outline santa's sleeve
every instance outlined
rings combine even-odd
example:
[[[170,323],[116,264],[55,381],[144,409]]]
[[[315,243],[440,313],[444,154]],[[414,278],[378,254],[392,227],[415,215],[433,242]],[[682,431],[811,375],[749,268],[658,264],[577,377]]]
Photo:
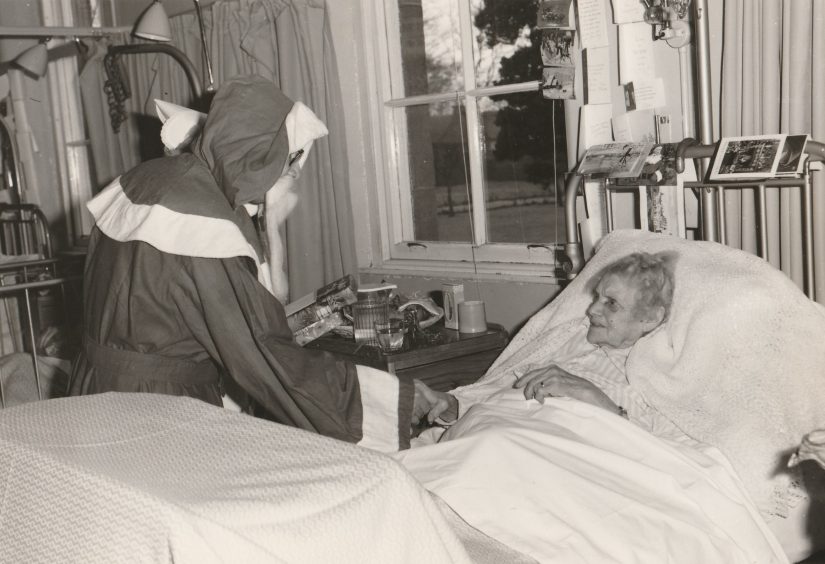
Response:
[[[228,375],[276,421],[387,452],[409,447],[410,422],[414,396],[413,384],[382,371],[353,364],[323,351],[304,349],[294,342],[282,305],[257,280],[248,258],[212,259],[194,259],[189,260],[192,289],[176,299],[180,303],[192,302],[192,308],[181,307],[188,324]]]

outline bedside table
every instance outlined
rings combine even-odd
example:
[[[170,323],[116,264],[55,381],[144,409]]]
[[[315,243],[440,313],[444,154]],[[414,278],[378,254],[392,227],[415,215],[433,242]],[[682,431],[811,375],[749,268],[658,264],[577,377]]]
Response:
[[[400,378],[419,379],[435,390],[448,391],[456,387],[472,383],[482,376],[508,343],[508,334],[504,328],[495,324],[488,324],[488,331],[472,334],[463,334],[439,324],[424,330],[432,342],[425,345],[411,346],[406,342],[403,350],[391,353],[383,353],[379,348],[356,343],[352,339],[332,334],[325,335],[307,344],[304,348],[325,350],[358,364],[375,367],[395,374]]]

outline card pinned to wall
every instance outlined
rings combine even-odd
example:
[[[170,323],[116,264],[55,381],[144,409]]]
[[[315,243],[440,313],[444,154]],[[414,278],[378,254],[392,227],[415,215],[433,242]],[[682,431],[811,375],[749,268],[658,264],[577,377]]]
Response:
[[[633,89],[633,94],[636,110],[649,109],[653,109],[665,106],[665,93],[663,80],[660,78],[656,78],[649,80],[636,80],[630,83]]]
[[[584,83],[586,104],[611,104],[610,81],[610,55],[608,47],[591,47],[584,51],[584,67],[585,78]]]
[[[599,47],[607,47],[609,43],[608,27],[605,6],[603,0],[577,0],[578,26],[580,36],[581,46],[584,49]]]
[[[564,27],[571,27],[570,22],[570,16],[572,0],[541,0],[539,5],[537,17],[537,28],[542,29]]]
[[[587,149],[592,146],[606,144],[613,141],[611,120],[612,116],[612,104],[588,104],[581,107],[579,141],[578,157],[581,158]]]
[[[571,67],[575,66],[575,52],[574,47],[576,30],[560,29],[544,29],[542,32],[541,51],[542,63],[547,66],[566,66]]]
[[[649,76],[656,76],[653,49],[653,43],[650,26],[644,22],[626,24],[619,26],[619,69],[620,83],[624,84],[632,82],[649,80]]]
[[[612,0],[613,18],[613,22],[617,24],[623,24],[635,22],[643,22],[645,7],[640,0]],[[650,32],[650,26],[646,24],[648,28],[648,32]]]
[[[575,93],[574,89],[575,79],[575,67],[563,67],[543,67],[542,93],[544,98],[549,99],[575,99]]]
[[[615,116],[612,121],[614,137],[616,141],[625,142],[656,142],[656,124],[655,115],[653,110],[639,110],[628,112]]]

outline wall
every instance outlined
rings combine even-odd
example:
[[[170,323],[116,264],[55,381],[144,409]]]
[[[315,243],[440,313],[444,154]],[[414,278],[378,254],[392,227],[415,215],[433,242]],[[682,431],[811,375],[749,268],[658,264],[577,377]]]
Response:
[[[368,93],[366,87],[368,70],[372,64],[360,40],[364,34],[359,0],[337,0],[327,2],[333,39],[338,56],[337,63],[342,85],[346,121],[353,209],[355,214],[356,238],[361,282],[385,281],[396,283],[404,294],[418,293],[425,294],[439,290],[443,282],[463,282],[468,299],[481,299],[487,302],[488,320],[501,324],[511,331],[517,328],[560,290],[559,282],[551,276],[526,279],[504,273],[500,276],[479,277],[447,271],[412,274],[385,268],[382,262],[377,195],[382,186],[381,178],[376,176],[375,140],[372,134]],[[674,136],[681,139],[681,97],[679,59],[677,51],[658,41],[655,46],[658,72],[666,84],[666,97],[673,114]],[[611,34],[611,43],[615,54],[617,31]],[[618,83],[618,70],[614,69],[614,83]],[[577,105],[571,108],[573,115],[577,115]]]

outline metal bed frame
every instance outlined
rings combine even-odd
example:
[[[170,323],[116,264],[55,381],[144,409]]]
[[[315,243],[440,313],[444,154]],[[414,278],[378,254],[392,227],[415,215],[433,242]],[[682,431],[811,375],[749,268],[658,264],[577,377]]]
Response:
[[[814,299],[813,216],[813,186],[810,163],[825,161],[825,143],[809,140],[804,148],[808,156],[801,175],[790,178],[772,178],[737,181],[694,181],[684,182],[684,188],[715,194],[715,214],[713,218],[716,233],[700,233],[703,240],[725,243],[725,191],[731,189],[755,189],[756,203],[758,246],[758,256],[765,258],[767,254],[767,224],[766,189],[770,187],[795,187],[801,190],[804,291],[809,298]],[[574,278],[584,265],[585,259],[579,234],[576,209],[576,200],[583,184],[583,176],[573,172],[568,178],[565,189],[565,216],[566,238],[562,260],[562,269],[568,278]],[[698,170],[705,170],[707,162],[715,153],[718,143],[704,145],[691,138],[686,138],[677,145],[676,168],[678,173],[683,173],[686,159],[704,159],[704,163]],[[611,191],[632,188],[626,185],[612,186],[608,179],[604,179],[606,197],[609,201]],[[703,198],[699,198],[700,213],[706,212],[702,208]],[[606,204],[605,209],[609,212],[610,206]]]
[[[43,400],[38,355],[37,332],[39,328],[39,313],[31,306],[43,293],[54,289],[59,291],[59,299],[63,306],[63,319],[65,324],[70,318],[66,296],[66,284],[71,280],[78,280],[78,276],[69,276],[62,273],[62,260],[53,256],[51,236],[46,217],[37,205],[31,204],[0,204],[0,250],[4,255],[30,257],[34,255],[42,257],[34,260],[11,261],[0,265],[0,299],[23,298],[19,308],[21,329],[25,329],[27,338],[22,345],[31,353],[38,398]],[[5,407],[5,399],[0,378],[0,407]]]

